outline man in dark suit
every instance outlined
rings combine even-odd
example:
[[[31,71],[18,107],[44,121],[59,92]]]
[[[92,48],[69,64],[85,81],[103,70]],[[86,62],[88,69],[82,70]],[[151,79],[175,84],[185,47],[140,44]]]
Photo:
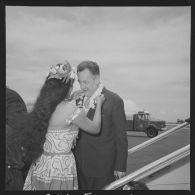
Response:
[[[75,149],[75,156],[77,161],[78,173],[79,184],[81,190],[101,190],[105,186],[113,181],[122,177],[125,175],[128,150],[128,144],[125,130],[126,116],[125,118],[124,105],[123,100],[116,94],[106,89],[100,82],[100,75],[99,66],[95,62],[89,61],[84,61],[79,64],[77,68],[78,80],[81,88],[89,102],[93,102],[91,98],[95,95],[93,94],[99,95],[98,92],[103,93],[105,97],[105,101],[102,108],[102,119],[101,130],[98,135],[92,135],[83,131],[79,131],[79,137],[78,142]],[[94,114],[94,108],[88,106],[88,118],[92,119]],[[87,104],[87,99],[84,103],[90,106],[91,103]]]
[[[27,109],[25,103],[19,94],[15,91],[7,87],[6,88],[6,125],[7,123],[10,127],[15,128],[16,124],[18,123],[17,121],[19,117],[19,115],[28,113],[27,112]]]
[[[15,91],[6,87],[6,168],[6,176],[5,189],[8,190],[22,190],[24,182],[24,180],[26,176],[28,168],[28,166],[24,164],[23,160],[22,162],[23,155],[20,147],[19,144],[13,144],[12,142],[13,137],[18,136],[20,129],[18,131],[18,129],[20,125],[20,121],[27,113],[27,109],[25,103],[19,94]]]

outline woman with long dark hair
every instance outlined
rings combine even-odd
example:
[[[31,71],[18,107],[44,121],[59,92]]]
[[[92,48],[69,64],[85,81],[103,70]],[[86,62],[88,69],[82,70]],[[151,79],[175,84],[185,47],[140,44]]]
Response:
[[[26,121],[27,126],[26,134],[28,138],[23,143],[22,148],[26,153],[25,162],[32,162],[24,185],[23,190],[77,190],[78,188],[76,167],[74,155],[71,151],[71,148],[74,140],[78,133],[78,127],[79,127],[88,132],[96,135],[100,131],[101,119],[101,106],[105,99],[103,95],[99,96],[96,100],[97,104],[93,121],[86,117],[86,112],[80,108],[76,106],[76,99],[70,99],[70,95],[72,90],[74,79],[74,72],[68,62],[64,64],[58,64],[51,67],[45,82],[41,89],[38,97],[31,112],[28,115]]]

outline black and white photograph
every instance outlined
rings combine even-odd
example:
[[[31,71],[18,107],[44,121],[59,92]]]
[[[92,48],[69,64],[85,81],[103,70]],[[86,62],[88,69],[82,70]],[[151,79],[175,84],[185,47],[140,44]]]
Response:
[[[5,191],[19,190],[23,191],[40,190],[51,191],[84,190],[88,191],[105,190],[191,190],[190,171],[190,88],[191,18],[191,6],[5,6],[6,78],[6,99],[5,184]]]

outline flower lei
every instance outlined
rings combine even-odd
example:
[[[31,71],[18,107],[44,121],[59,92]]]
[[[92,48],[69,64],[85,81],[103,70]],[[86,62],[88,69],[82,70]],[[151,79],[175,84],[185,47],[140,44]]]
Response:
[[[86,97],[84,95],[80,95],[76,100],[76,106],[80,108],[83,108],[84,97]]]
[[[99,85],[99,86],[92,96],[89,98],[89,106],[87,109],[84,105],[83,108],[85,111],[89,111],[90,107],[92,109],[95,109],[96,103],[95,99],[96,97],[101,95],[102,93],[102,89],[103,91],[104,86],[101,82]]]
[[[72,121],[73,120],[77,117],[81,110],[83,110],[87,112],[88,112],[90,108],[95,109],[96,103],[95,98],[103,93],[102,92],[102,91],[104,87],[102,83],[100,83],[99,87],[97,89],[94,93],[89,99],[89,107],[87,108],[83,105],[85,96],[83,95],[81,95],[75,100],[70,101],[70,103],[74,104],[75,105],[76,103],[77,109],[71,116],[69,120],[66,120],[69,125]]]

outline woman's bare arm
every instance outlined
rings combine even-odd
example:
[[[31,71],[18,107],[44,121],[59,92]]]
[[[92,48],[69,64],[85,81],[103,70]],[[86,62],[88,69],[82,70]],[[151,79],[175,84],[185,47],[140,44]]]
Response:
[[[98,134],[100,130],[101,126],[101,108],[103,103],[105,99],[104,95],[101,95],[96,98],[97,103],[95,112],[93,120],[91,120],[86,116],[86,112],[82,111],[79,114],[72,122],[72,123],[76,124],[79,128],[87,132],[94,134]]]

